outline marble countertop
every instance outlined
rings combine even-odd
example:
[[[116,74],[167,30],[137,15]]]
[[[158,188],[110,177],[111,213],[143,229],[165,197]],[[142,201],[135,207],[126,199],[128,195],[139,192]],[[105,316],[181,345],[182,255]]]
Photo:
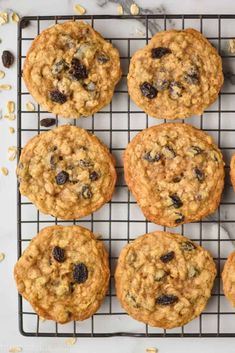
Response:
[[[91,352],[134,353],[144,353],[147,347],[157,347],[160,353],[179,353],[188,352],[195,353],[207,351],[207,353],[220,353],[223,349],[227,353],[234,352],[235,339],[187,339],[172,339],[130,338],[80,339],[71,347],[67,346],[64,338],[33,338],[21,336],[18,331],[17,302],[17,294],[12,274],[12,270],[16,259],[16,201],[15,162],[7,162],[7,146],[16,144],[16,134],[11,136],[8,132],[9,125],[16,128],[16,121],[10,123],[3,120],[0,123],[0,166],[5,166],[10,170],[7,177],[0,176],[0,252],[5,253],[6,257],[0,265],[0,353],[8,352],[11,346],[22,346],[22,352],[43,353],[56,352],[54,353],[73,352],[87,353]],[[74,14],[73,5],[78,3],[85,7],[88,14],[117,14],[117,3],[122,3],[127,13],[132,0],[123,1],[113,0],[82,0],[78,1],[68,0],[42,0],[38,1],[26,0],[0,0],[0,11],[6,9],[13,9],[21,15],[64,15]],[[143,13],[153,12],[180,13],[206,13],[235,14],[235,2],[231,0],[187,0],[183,2],[178,0],[143,0],[137,2]],[[16,56],[16,48],[17,42],[16,27],[13,23],[5,26],[0,26],[0,37],[2,41],[0,49],[11,49]],[[13,89],[8,92],[0,92],[0,108],[4,106],[8,100],[16,100],[16,64],[13,69],[7,72],[6,83],[11,84]]]

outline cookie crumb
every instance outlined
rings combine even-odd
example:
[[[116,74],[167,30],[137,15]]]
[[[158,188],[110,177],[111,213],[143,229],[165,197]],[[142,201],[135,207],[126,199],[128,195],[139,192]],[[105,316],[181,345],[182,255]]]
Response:
[[[11,90],[12,86],[7,84],[1,84],[0,86],[0,90]]]
[[[19,15],[15,12],[14,11],[11,15],[11,21],[17,23],[18,23],[20,19]]]
[[[18,346],[12,346],[11,348],[10,346],[9,352],[13,353],[22,352],[22,347]]]
[[[27,111],[31,111],[31,112],[35,111],[35,105],[31,102],[27,102],[26,105],[26,109]]]
[[[73,337],[74,338],[69,338],[65,340],[66,345],[71,346],[75,344],[77,340],[77,339]]]
[[[5,167],[1,167],[0,170],[2,174],[2,175],[7,176],[9,173],[8,169]]]
[[[0,12],[0,25],[4,25],[4,24],[8,23],[8,16],[7,12]]]
[[[8,114],[5,114],[3,117],[8,120],[12,121],[16,119],[16,115],[12,113]]]
[[[10,134],[14,134],[15,132],[15,128],[13,127],[9,127],[9,132]]]
[[[150,348],[146,348],[146,352],[149,353],[157,353],[158,351],[159,350],[155,347],[148,347]]]
[[[5,254],[0,252],[0,262],[2,262],[5,258]]]
[[[144,32],[141,30],[137,28],[136,29],[136,34],[142,37],[145,37],[145,32]]]
[[[132,15],[138,15],[140,10],[139,11],[139,7],[134,3],[133,3],[130,8],[130,11]]]
[[[121,4],[118,4],[117,9],[118,15],[123,15],[124,11],[123,12],[123,8]]]
[[[15,111],[15,103],[12,101],[8,101],[7,104],[7,110],[9,114],[12,113],[16,112]]]
[[[17,155],[17,147],[13,146],[12,146],[8,148],[8,160],[12,161],[15,160],[15,159]]]
[[[0,79],[2,79],[6,76],[5,75],[4,71],[0,71]]]
[[[235,52],[235,39],[230,39],[228,45],[228,49],[229,53],[234,54]]]
[[[77,4],[75,5],[74,6],[74,10],[80,14],[81,15],[85,14],[86,13],[86,9],[81,6],[82,5]]]

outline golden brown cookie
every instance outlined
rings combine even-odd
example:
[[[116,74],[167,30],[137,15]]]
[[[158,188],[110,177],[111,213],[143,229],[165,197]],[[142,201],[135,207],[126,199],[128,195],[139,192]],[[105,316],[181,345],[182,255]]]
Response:
[[[207,250],[191,241],[182,235],[157,231],[139,237],[122,249],[121,253],[119,257],[115,275],[116,285],[116,292],[121,304],[130,316],[149,325],[166,329],[184,325],[199,315],[204,309],[210,296],[216,274],[216,268],[213,259]]]
[[[235,192],[235,154],[234,154],[231,159],[230,166],[230,174],[231,182],[234,190]]]
[[[120,60],[118,51],[87,23],[80,21],[69,21],[64,23],[55,25],[43,31],[33,42],[31,47],[28,52],[24,65],[23,76],[28,89],[31,94],[37,102],[49,111],[67,118],[78,118],[82,116],[88,116],[95,113],[110,102],[112,98],[115,86],[121,77]]]
[[[224,268],[222,274],[223,287],[224,293],[226,297],[230,302],[233,307],[235,307],[235,251],[233,251],[229,256],[225,263]]]
[[[21,194],[28,197],[36,206],[42,212],[63,219],[71,219],[83,217],[95,211],[111,199],[115,186],[116,178],[115,163],[114,159],[106,147],[97,137],[78,127],[68,125],[64,125],[36,136],[29,141],[23,149],[20,158],[17,173],[20,184],[20,190]]]
[[[193,29],[180,30],[182,31],[173,30],[165,31],[158,33],[152,38],[147,46],[137,51],[132,57],[129,69],[128,80],[128,90],[131,97],[136,104],[148,114],[154,117],[162,119],[167,119],[186,118],[193,115],[201,115],[205,109],[216,100],[223,82],[222,61],[217,51],[201,33]]]
[[[85,320],[96,312],[100,306],[106,294],[109,281],[109,275],[108,256],[103,244],[87,229],[79,226],[52,226],[43,229],[33,238],[15,266],[14,273],[17,286],[19,292],[32,306],[38,315],[45,319],[54,320],[60,323],[64,323],[74,320]]]
[[[196,221],[215,211],[219,204],[224,184],[224,164],[222,154],[209,135],[202,131],[187,124],[171,123],[166,124],[161,124],[144,130],[136,135],[129,144],[124,154],[124,170],[126,183],[133,194],[147,219],[155,223],[166,226],[173,227],[185,223]]]

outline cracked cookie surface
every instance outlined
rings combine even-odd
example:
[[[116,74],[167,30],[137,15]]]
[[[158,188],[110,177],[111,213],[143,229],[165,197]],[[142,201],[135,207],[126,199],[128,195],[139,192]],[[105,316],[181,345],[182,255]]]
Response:
[[[64,323],[74,320],[84,320],[94,314],[98,309],[106,294],[109,281],[109,275],[108,256],[106,251],[102,242],[96,239],[92,232],[85,228],[78,226],[52,226],[43,229],[33,238],[15,266],[14,273],[18,290],[23,297],[28,300],[38,315],[45,319],[54,320],[60,323]]]
[[[69,21],[64,23],[55,25],[45,30],[34,40],[32,45],[28,52],[24,65],[23,76],[26,84],[29,91],[37,102],[49,111],[67,118],[78,118],[82,116],[88,116],[98,111],[110,102],[112,98],[115,86],[118,82],[121,76],[120,61],[118,50],[114,47],[89,25],[84,22]]]
[[[199,315],[203,310],[210,296],[216,274],[216,268],[213,259],[208,251],[194,243],[182,235],[157,231],[139,237],[135,240],[123,248],[119,257],[115,275],[117,295],[124,309],[135,319],[143,322],[152,326],[164,328],[171,328],[184,325]]]
[[[171,227],[181,224],[196,221],[215,211],[219,204],[224,184],[224,166],[223,157],[219,149],[213,142],[212,138],[204,132],[187,124],[171,123],[153,126],[137,134],[129,144],[124,154],[124,171],[126,183],[136,199],[146,218],[151,221],[158,224]]]
[[[68,125],[64,125],[36,136],[30,140],[22,150],[19,163],[17,169],[17,173],[20,184],[19,188],[22,195],[27,196],[36,206],[42,212],[63,219],[71,219],[83,217],[95,211],[111,199],[115,186],[116,180],[115,161],[105,145],[95,136],[85,130],[78,127]]]
[[[226,297],[230,302],[233,307],[235,307],[235,251],[233,251],[229,256],[225,263],[224,268],[222,273],[222,277],[223,287],[224,293]]]
[[[200,115],[211,104],[215,101],[217,97],[223,82],[222,61],[216,50],[201,33],[193,29],[188,29],[180,31],[171,30],[158,33],[152,38],[147,46],[137,51],[132,57],[129,69],[128,78],[128,90],[131,97],[138,106],[151,116],[162,119],[167,119],[186,118],[193,115]]]

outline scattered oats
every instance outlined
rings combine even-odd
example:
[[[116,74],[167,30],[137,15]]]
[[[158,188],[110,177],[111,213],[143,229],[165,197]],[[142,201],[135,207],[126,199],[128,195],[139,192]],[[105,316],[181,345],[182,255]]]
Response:
[[[5,114],[3,117],[8,120],[12,121],[16,119],[16,115],[12,113],[8,114]]]
[[[4,24],[8,23],[8,16],[7,12],[0,12],[0,25],[4,25]]]
[[[74,6],[74,10],[80,14],[81,15],[85,14],[86,13],[86,9],[81,6],[82,5],[77,4],[75,5]]]
[[[145,37],[146,34],[144,34],[146,33],[141,30],[137,28],[136,29],[136,34],[142,37]]]
[[[12,346],[14,347],[10,347],[9,352],[13,353],[22,352],[22,347],[18,346]]]
[[[133,3],[130,8],[130,11],[132,15],[138,15],[139,13],[139,7],[134,3]]]
[[[11,146],[8,148],[8,152],[15,151],[17,151],[17,147],[15,146]]]
[[[65,340],[66,345],[71,346],[75,344],[77,340],[77,339],[73,337],[74,338],[69,338]]]
[[[17,147],[13,146],[12,146],[8,148],[8,160],[12,161],[16,159],[17,153]]]
[[[0,86],[0,90],[11,90],[12,86],[10,85],[5,84],[1,84]]]
[[[118,16],[119,15],[123,15],[124,11],[123,12],[123,8],[121,4],[120,3],[117,7]]]
[[[151,348],[147,348],[146,351],[148,353],[157,353],[158,351],[158,349],[154,347],[149,347]]]
[[[235,39],[230,39],[228,45],[228,51],[232,54],[234,54],[235,52]]]
[[[26,110],[29,111],[35,111],[35,105],[31,102],[27,102],[26,105]]]
[[[8,113],[14,113],[15,111],[15,103],[12,101],[8,101],[7,104],[7,109]]]
[[[9,127],[9,132],[10,134],[14,134],[15,132],[15,131],[14,127]]]
[[[4,253],[0,253],[0,262],[2,262],[5,258],[5,254]]]
[[[2,79],[6,76],[5,75],[4,71],[0,71],[0,79]]]
[[[8,169],[6,167],[2,167],[1,169],[0,167],[1,173],[5,176],[7,176],[9,173]]]
[[[11,20],[16,23],[18,23],[20,19],[19,15],[15,12],[13,12],[11,16]]]

